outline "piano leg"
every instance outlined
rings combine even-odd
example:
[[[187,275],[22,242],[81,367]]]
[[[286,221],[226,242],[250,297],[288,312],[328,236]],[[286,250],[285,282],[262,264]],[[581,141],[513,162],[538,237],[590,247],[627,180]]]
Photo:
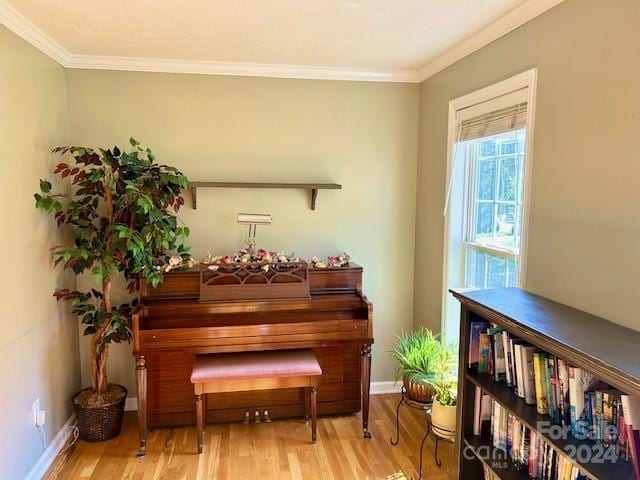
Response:
[[[368,430],[369,404],[370,398],[370,385],[371,363],[371,345],[366,344],[361,346],[362,372],[361,381],[362,403],[363,438],[371,438],[371,434]]]
[[[311,420],[312,443],[316,443],[317,433],[317,387],[312,385],[311,390],[310,396]]]
[[[309,421],[310,417],[310,395],[311,389],[309,388],[304,388],[304,417],[305,421]]]
[[[137,413],[138,417],[139,435],[139,450],[137,456],[141,457],[145,456],[146,452],[147,422],[147,375],[146,360],[144,356],[136,356],[136,363],[137,391],[138,410]]]

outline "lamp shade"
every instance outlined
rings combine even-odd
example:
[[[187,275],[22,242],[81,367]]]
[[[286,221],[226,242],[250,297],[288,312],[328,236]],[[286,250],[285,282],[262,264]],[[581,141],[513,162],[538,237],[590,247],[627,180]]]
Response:
[[[242,213],[241,213],[238,213],[238,223],[241,224],[264,225],[270,225],[272,222],[272,216],[269,214]]]

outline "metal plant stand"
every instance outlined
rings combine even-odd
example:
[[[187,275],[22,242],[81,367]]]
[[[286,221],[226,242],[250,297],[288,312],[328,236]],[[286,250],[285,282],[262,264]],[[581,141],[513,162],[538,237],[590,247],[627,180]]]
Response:
[[[400,407],[404,404],[412,408],[423,411],[425,415],[426,428],[425,433],[420,445],[419,458],[419,467],[418,472],[419,476],[417,480],[422,480],[422,476],[423,460],[422,455],[425,442],[427,438],[432,431],[431,414],[433,403],[424,403],[413,400],[408,397],[404,386],[402,386],[401,393],[401,398],[396,409],[396,433],[395,440],[390,437],[390,442],[392,446],[398,445],[400,439],[399,434],[400,412]],[[437,466],[440,467],[441,463],[438,457],[438,444],[440,437],[434,433],[435,439],[435,445],[434,458]]]

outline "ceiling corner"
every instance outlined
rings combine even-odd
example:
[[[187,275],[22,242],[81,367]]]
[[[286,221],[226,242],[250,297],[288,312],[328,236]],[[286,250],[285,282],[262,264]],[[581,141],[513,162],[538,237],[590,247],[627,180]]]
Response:
[[[67,50],[37,27],[19,12],[4,0],[0,0],[0,23],[17,35],[34,46],[64,67],[68,66],[71,56]]]
[[[431,60],[417,71],[418,81],[422,82],[432,76],[467,56],[514,30],[550,9],[563,2],[565,0],[530,0],[517,7],[440,55]]]

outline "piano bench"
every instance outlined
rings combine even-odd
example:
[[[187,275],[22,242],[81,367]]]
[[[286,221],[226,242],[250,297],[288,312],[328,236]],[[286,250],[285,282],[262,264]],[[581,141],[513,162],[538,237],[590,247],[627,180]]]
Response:
[[[202,397],[210,393],[217,393],[264,390],[287,388],[305,388],[305,400],[310,395],[311,424],[312,442],[316,442],[317,404],[317,387],[322,371],[315,356],[311,350],[277,350],[266,351],[197,355],[191,375],[191,383],[193,383],[196,402],[198,453],[202,453],[206,403]],[[308,415],[306,400],[305,402],[305,416]]]

